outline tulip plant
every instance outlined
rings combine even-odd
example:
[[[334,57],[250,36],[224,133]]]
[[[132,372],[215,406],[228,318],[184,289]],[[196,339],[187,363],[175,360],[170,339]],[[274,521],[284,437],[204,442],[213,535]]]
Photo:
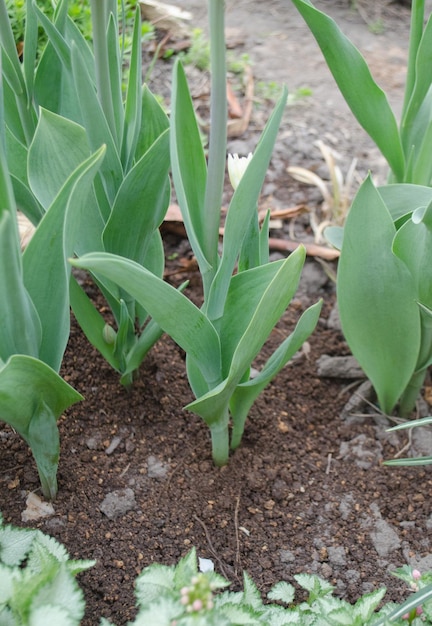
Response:
[[[327,63],[345,100],[358,121],[375,143],[388,163],[391,170],[390,182],[399,183],[407,182],[423,185],[432,185],[432,163],[430,156],[432,137],[432,119],[430,114],[432,102],[432,75],[430,70],[432,39],[432,19],[425,20],[425,0],[412,0],[411,25],[408,66],[402,115],[399,127],[385,94],[374,80],[363,56],[347,37],[343,34],[335,22],[323,12],[314,7],[310,0],[291,0],[308,25],[323,53]]]
[[[425,0],[413,0],[407,77],[401,121],[399,127],[385,94],[374,81],[365,60],[332,19],[314,7],[310,0],[292,0],[310,28],[322,50],[331,71],[347,103],[358,120],[378,146],[390,167],[389,185],[376,189],[368,176],[353,202],[344,228],[332,227],[325,231],[326,238],[341,251],[337,282],[339,306],[343,331],[351,350],[374,385],[381,409],[389,414],[398,406],[399,413],[405,417],[413,409],[432,358],[432,276],[431,271],[432,229],[432,163],[430,156],[432,141],[432,76],[430,69],[432,42],[432,19],[425,20]]]
[[[390,185],[377,189],[368,176],[354,199],[344,228],[337,281],[337,295],[343,332],[354,355],[374,385],[382,411],[389,415],[397,405],[401,416],[409,415],[414,406],[424,381],[427,369],[432,363],[432,188],[412,185]],[[337,238],[332,230],[329,238],[337,244]]]
[[[0,88],[0,349],[0,419],[9,424],[27,441],[35,458],[44,495],[49,498],[55,497],[57,490],[56,474],[59,456],[59,439],[57,419],[65,409],[83,398],[57,375],[69,335],[69,308],[68,287],[70,268],[66,258],[74,251],[70,244],[79,218],[85,210],[87,197],[105,152],[104,146],[77,165],[52,196],[46,211],[23,255],[21,254],[17,223],[17,204],[6,158],[5,136],[9,130],[5,125],[2,93]],[[28,163],[29,175],[37,186],[43,165],[40,161],[30,159]],[[62,168],[60,161],[51,173],[53,180],[58,181]],[[35,133],[43,140],[43,127],[39,126]]]
[[[260,191],[270,160],[279,125],[286,102],[286,90],[282,95],[243,174],[239,179],[227,213],[222,249],[219,253],[219,236],[221,201],[225,175],[227,107],[223,0],[209,0],[209,15],[211,42],[211,131],[207,164],[184,71],[179,61],[174,65],[170,138],[172,173],[176,194],[189,240],[199,266],[203,284],[203,304],[199,309],[184,295],[133,260],[101,252],[87,254],[72,262],[74,266],[85,268],[119,286],[143,307],[161,327],[186,351],[188,379],[196,399],[186,407],[203,418],[210,428],[214,460],[219,466],[228,463],[229,449],[239,446],[247,415],[255,399],[299,348],[315,327],[321,308],[320,302],[308,309],[301,317],[292,334],[283,341],[258,374],[251,377],[251,364],[290,302],[296,290],[305,257],[304,247],[300,247],[286,260],[269,262],[268,243],[268,216],[261,228],[258,223],[257,204]],[[229,430],[230,418],[232,422],[232,437]]]
[[[140,10],[137,6],[126,98],[123,103],[122,71],[123,55],[118,36],[117,0],[91,2],[93,29],[93,52],[67,13],[67,0],[61,0],[56,7],[52,23],[35,4],[28,0],[23,63],[19,60],[7,14],[5,0],[0,0],[0,40],[3,62],[7,158],[17,202],[21,209],[35,225],[39,222],[63,181],[80,163],[105,144],[106,152],[87,199],[87,210],[77,225],[79,229],[74,244],[74,251],[79,254],[94,251],[106,251],[127,256],[162,277],[164,262],[163,247],[158,229],[168,207],[170,195],[168,118],[148,89],[142,86]],[[88,338],[120,374],[122,383],[130,385],[133,373],[162,331],[154,322],[149,321],[147,313],[118,286],[94,277],[110,306],[117,329],[109,327],[75,279],[71,280],[70,298],[74,313]],[[36,61],[38,21],[46,32],[48,41],[40,60]],[[40,161],[39,181],[30,180],[25,166],[31,152],[31,159]],[[58,162],[62,163],[59,179],[54,179],[51,173],[58,170]]]

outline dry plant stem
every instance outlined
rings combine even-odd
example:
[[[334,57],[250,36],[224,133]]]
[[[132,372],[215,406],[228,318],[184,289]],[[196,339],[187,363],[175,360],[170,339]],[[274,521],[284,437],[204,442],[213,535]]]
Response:
[[[208,544],[210,552],[215,559],[219,564],[220,569],[223,575],[228,579],[229,577],[224,567],[223,563],[215,549],[212,542],[206,525],[198,516],[194,515],[194,519],[200,524],[204,531]]]

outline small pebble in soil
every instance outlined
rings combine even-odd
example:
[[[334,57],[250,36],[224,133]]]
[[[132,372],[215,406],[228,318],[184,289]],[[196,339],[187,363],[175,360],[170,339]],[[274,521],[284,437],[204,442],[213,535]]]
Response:
[[[99,508],[109,519],[114,519],[123,515],[127,512],[135,508],[136,503],[135,500],[135,494],[131,488],[117,490],[107,493]]]

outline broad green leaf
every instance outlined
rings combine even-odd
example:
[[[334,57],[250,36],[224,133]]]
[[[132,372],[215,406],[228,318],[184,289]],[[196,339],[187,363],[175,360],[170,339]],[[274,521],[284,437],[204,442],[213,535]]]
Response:
[[[41,328],[40,321],[33,303],[24,285],[22,263],[16,215],[16,207],[2,142],[0,142],[0,292],[3,296],[0,300],[0,318],[2,322],[0,326],[0,362],[5,360],[14,353],[21,353],[37,356],[41,340]]]
[[[9,173],[19,179],[24,184],[28,185],[27,168],[27,163],[28,149],[11,131],[7,126],[5,129],[5,139],[7,160]]]
[[[224,378],[228,375],[231,365],[233,356],[257,309],[269,285],[281,269],[286,260],[280,260],[236,274],[232,278],[227,295],[223,317],[221,320],[219,333],[222,347],[222,373]],[[297,288],[299,276],[294,276],[284,286],[287,302],[291,300]]]
[[[401,123],[401,135],[406,155],[411,148],[412,140],[411,131],[414,121],[432,83],[432,19],[430,16],[424,29],[417,51],[415,62],[415,81],[410,96],[409,103]]]
[[[419,312],[415,300],[415,292],[411,275],[403,263],[391,251],[395,230],[392,218],[369,176],[360,189],[352,205],[345,226],[343,246],[338,271],[337,292],[342,328],[351,351],[375,387],[381,408],[386,413],[390,413],[414,372],[420,347],[420,325]]]
[[[126,355],[135,338],[134,331],[134,322],[129,314],[127,306],[124,300],[120,300],[120,316],[114,350],[114,356],[119,364],[120,371],[124,372],[126,365]]]
[[[315,329],[322,306],[322,301],[319,301],[304,312],[300,318],[294,330],[282,343],[271,356],[257,375],[253,378],[238,385],[234,391],[230,400],[230,410],[233,421],[233,427],[231,447],[235,448],[239,445],[243,432],[245,421],[251,407],[260,394],[265,388],[301,347]]]
[[[44,609],[48,606],[53,605],[57,607],[61,607],[66,613],[70,619],[70,623],[74,625],[79,624],[84,615],[85,604],[83,594],[75,579],[69,572],[65,563],[62,563],[56,576],[50,580],[36,593],[32,599],[32,612],[40,607]],[[45,624],[50,623],[46,621]]]
[[[337,226],[330,226],[325,229],[323,234],[326,240],[332,246],[338,250],[341,250],[343,242],[343,235],[344,231],[343,227]]]
[[[359,122],[376,144],[389,164],[398,182],[404,182],[405,160],[396,120],[383,90],[376,84],[364,59],[358,50],[342,32],[334,21],[324,13],[315,8],[309,0],[291,0],[306,22],[322,51],[328,65],[343,96],[351,110]]]
[[[71,70],[70,49],[65,37],[64,28],[64,24],[61,19],[54,25],[50,20],[37,5],[33,0],[33,9],[37,15],[38,19],[47,35],[51,44],[55,50],[58,56],[64,70]],[[58,28],[59,25],[61,27],[62,33]],[[62,3],[63,8],[66,3]]]
[[[427,120],[420,130],[421,134],[421,139],[418,144],[418,148],[415,154],[415,160],[413,164],[413,172],[410,179],[413,183],[419,184],[430,185],[432,181],[432,165],[429,158],[432,144],[432,117],[430,113],[432,105],[432,92],[430,92],[426,103],[425,103],[429,110],[429,115]]]
[[[212,389],[205,395],[188,404],[186,408],[200,415],[209,426],[215,426],[221,423],[222,417],[227,414],[230,399],[236,387],[242,379],[244,373],[259,352],[271,331],[287,307],[297,286],[305,256],[304,247],[300,247],[279,266],[277,272],[267,285],[242,335],[238,341],[233,354],[228,375],[220,384]],[[249,271],[256,272],[267,266],[263,266]],[[236,315],[240,315],[242,310],[239,308]]]
[[[177,197],[190,243],[198,262],[202,275],[209,271],[210,267],[203,250],[204,233],[206,225],[203,221],[203,215],[207,174],[207,167],[192,100],[189,91],[185,74],[181,65],[177,60],[173,70],[172,102],[171,111],[171,159],[173,179]]]
[[[121,383],[126,384],[127,377],[138,369],[143,360],[149,351],[162,335],[163,331],[159,325],[154,320],[150,320],[145,327],[138,338],[137,336],[134,344],[126,356],[126,364],[122,374]]]
[[[25,100],[25,94],[23,93],[16,95],[6,80],[2,80],[1,89],[3,93],[4,109],[4,117],[6,126],[19,142],[26,146],[30,144],[35,130],[37,121],[36,114],[33,108],[28,109]],[[0,136],[4,133],[4,129],[0,132]]]
[[[24,285],[20,247],[15,219],[12,213],[5,211],[0,216],[0,291],[3,295],[0,299],[0,318],[2,322],[0,326],[0,360],[5,361],[13,354],[20,353],[38,357],[42,334],[41,324],[35,307]]]
[[[137,161],[143,156],[161,134],[170,127],[168,117],[155,97],[145,84],[142,91],[142,102],[141,123],[137,139],[137,143],[135,157]]]
[[[38,200],[46,210],[50,206],[60,190],[73,171],[86,159],[90,156],[90,149],[85,130],[76,123],[42,108],[34,138],[29,149],[28,162],[28,178],[31,189]]]
[[[386,593],[386,588],[382,588],[365,594],[360,598],[358,599],[353,608],[352,616],[360,623],[363,624],[367,622],[375,611]]]
[[[78,123],[82,123],[79,101],[79,95],[76,90],[70,65],[70,59],[68,63],[69,69],[63,64],[50,40],[50,36],[47,32],[49,40],[36,69],[35,86],[35,94],[37,103],[41,106]],[[81,33],[73,21],[67,17],[61,36],[64,40],[67,47],[66,54],[70,56],[72,47],[78,47],[80,53],[84,60],[84,64],[94,85],[94,62],[92,53]],[[61,26],[59,21],[54,27]],[[62,6],[68,4],[63,1]]]
[[[215,320],[222,317],[227,292],[230,284],[231,278],[243,241],[251,220],[252,211],[256,211],[259,196],[272,154],[277,134],[286,103],[287,93],[285,89],[263,132],[253,156],[232,198],[226,219],[222,258],[211,288],[207,305],[207,311],[210,319]]]
[[[395,222],[404,216],[408,215],[417,208],[427,206],[432,200],[432,188],[427,186],[404,183],[402,184],[391,184],[378,187],[377,190],[382,198],[392,218]]]
[[[410,220],[404,223],[402,227],[398,230],[394,238],[392,248],[393,252],[407,267],[412,277],[413,286],[415,287],[415,299],[430,308],[432,308],[432,202],[431,202],[419,221],[414,221],[415,212]]]
[[[94,177],[104,157],[105,150],[103,146],[99,151],[92,155],[75,169],[64,184],[38,226],[23,255],[24,283],[36,308],[42,324],[42,339],[37,356],[58,372],[69,335],[70,320],[69,299],[69,283],[70,267],[66,259],[72,255],[76,247],[83,221],[81,211],[85,210]]]
[[[103,233],[103,239],[105,250],[134,260],[142,264],[154,233],[163,220],[169,203],[170,192],[168,174],[170,164],[169,159],[169,140],[168,131],[165,131],[155,142],[126,176],[123,181],[116,196],[110,217]]]
[[[98,150],[104,143],[107,148],[106,157],[101,169],[101,174],[105,190],[110,204],[114,201],[115,196],[123,179],[123,172],[117,148],[105,116],[83,57],[79,49],[72,43],[72,63],[73,73],[82,119],[82,123],[86,130],[91,150]],[[109,216],[104,214],[105,219]]]
[[[60,445],[59,434],[57,426],[57,418],[50,407],[41,397],[38,401],[36,396],[34,402],[33,413],[28,424],[28,428],[26,433],[20,433],[29,445],[37,465],[38,472],[41,483],[42,493],[49,499],[54,499],[57,493],[57,473],[60,451]]]
[[[0,0],[0,44],[10,59],[14,59],[14,64],[17,75],[21,73],[19,60],[14,36],[11,25],[5,0]]]
[[[25,355],[15,355],[10,357],[0,371],[0,419],[11,425],[30,445],[38,467],[44,493],[49,498],[54,497],[56,492],[56,481],[55,477],[58,459],[58,434],[56,421],[65,409],[82,399],[81,395],[70,386],[52,369],[40,360]]]
[[[195,359],[202,369],[203,374],[210,383],[215,384],[220,380],[221,358],[219,338],[213,326],[202,312],[191,302],[174,288],[134,262],[127,259],[106,253],[86,255],[76,260],[71,260],[72,265],[84,268],[101,275],[118,284],[133,297],[180,346]]]
[[[257,610],[261,609],[263,605],[261,594],[257,586],[251,577],[244,570],[243,575],[243,591],[240,595],[242,603],[243,602],[250,607]]]
[[[247,327],[241,337],[234,352],[231,363],[229,377],[237,376],[237,372],[244,372],[259,352],[270,333],[288,306],[297,288],[306,254],[303,246],[299,246],[282,264],[275,276],[267,285],[262,297],[258,303]]]

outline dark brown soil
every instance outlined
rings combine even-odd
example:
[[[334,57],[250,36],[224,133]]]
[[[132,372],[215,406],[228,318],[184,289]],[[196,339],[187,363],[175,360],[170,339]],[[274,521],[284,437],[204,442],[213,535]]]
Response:
[[[279,579],[292,580],[292,575],[303,571],[316,572],[336,585],[341,596],[354,600],[366,590],[387,584],[392,599],[401,600],[404,596],[400,583],[388,574],[388,569],[427,556],[429,545],[431,472],[424,469],[391,469],[380,465],[381,455],[376,455],[376,443],[383,439],[384,428],[377,426],[372,417],[350,424],[340,418],[340,411],[348,396],[344,392],[345,382],[317,378],[315,361],[323,353],[336,355],[348,353],[341,334],[326,327],[326,318],[334,298],[330,288],[318,328],[309,341],[310,351],[294,360],[263,393],[252,410],[241,447],[233,454],[228,467],[218,468],[212,464],[208,430],[199,418],[181,409],[192,398],[185,374],[184,354],[165,336],[146,359],[130,392],[120,386],[116,375],[73,325],[62,375],[87,398],[60,420],[62,454],[54,516],[36,525],[61,540],[74,558],[97,558],[97,566],[79,577],[87,599],[86,625],[96,625],[101,615],[120,625],[134,617],[133,580],[144,566],[156,561],[170,565],[195,545],[200,556],[212,559],[217,569],[238,587],[243,569],[247,570],[264,593]],[[0,482],[4,520],[20,525],[27,491],[38,489],[38,479],[30,453],[19,437],[6,429],[3,433]],[[108,492],[131,489],[135,500],[134,508],[112,520],[99,509]],[[367,437],[370,467],[362,470],[355,455],[340,457],[340,446],[360,435]],[[394,530],[400,541],[380,556],[371,533],[377,533],[382,520]],[[269,344],[276,345],[294,324],[303,306],[297,299],[273,333]],[[384,441],[383,457],[391,457],[397,450]],[[115,437],[121,439],[114,451],[109,453]]]
[[[53,517],[35,524],[64,543],[73,558],[96,558],[97,565],[79,577],[86,596],[87,610],[83,626],[95,626],[102,615],[120,626],[135,617],[133,581],[142,568],[153,562],[174,563],[193,546],[239,589],[242,571],[246,569],[264,593],[279,579],[291,581],[294,573],[314,571],[334,584],[340,596],[353,601],[366,591],[385,585],[389,589],[388,600],[402,601],[407,596],[402,584],[388,572],[408,562],[422,569],[432,569],[430,534],[432,519],[430,499],[432,476],[430,468],[386,468],[381,459],[393,457],[406,442],[406,435],[389,437],[385,432],[387,422],[372,416],[342,420],[340,411],[351,394],[347,381],[318,378],[316,361],[322,354],[343,355],[350,353],[340,332],[326,326],[335,298],[332,282],[324,280],[314,293],[301,293],[273,332],[266,350],[273,348],[289,333],[305,306],[324,297],[323,315],[304,352],[283,370],[252,407],[241,447],[233,454],[228,467],[216,468],[212,462],[208,430],[198,417],[181,409],[192,399],[185,372],[184,353],[167,337],[162,337],[143,364],[131,390],[120,387],[119,378],[87,342],[74,322],[62,372],[66,380],[85,396],[85,400],[60,419],[61,455],[58,496]],[[31,454],[19,436],[3,425],[0,440],[0,507],[6,522],[22,525],[21,516],[28,492],[38,489],[38,478]],[[299,136],[307,146],[318,134],[310,127],[293,124],[284,135],[291,147],[291,164],[304,165],[307,159],[296,147]],[[348,155],[358,129],[349,136],[343,131],[350,115],[343,111],[334,119],[318,117],[319,135],[327,123],[331,139],[344,137],[343,152]],[[100,508],[108,493],[126,489],[133,508],[111,520]],[[171,281],[182,281],[179,264],[187,251],[183,239],[168,238],[169,253],[180,252],[179,260],[167,263]],[[283,145],[277,152],[285,178],[270,181],[275,189],[284,189],[278,201],[286,207],[290,191]],[[191,282],[186,295],[199,302],[201,294],[198,274],[188,273]],[[342,14],[355,21],[344,2],[328,2]],[[293,116],[314,115],[315,102]],[[307,35],[296,26],[290,34],[300,40]],[[369,148],[361,148],[363,158],[370,159]],[[406,33],[408,12],[402,14]],[[371,54],[382,60],[374,48]]]

